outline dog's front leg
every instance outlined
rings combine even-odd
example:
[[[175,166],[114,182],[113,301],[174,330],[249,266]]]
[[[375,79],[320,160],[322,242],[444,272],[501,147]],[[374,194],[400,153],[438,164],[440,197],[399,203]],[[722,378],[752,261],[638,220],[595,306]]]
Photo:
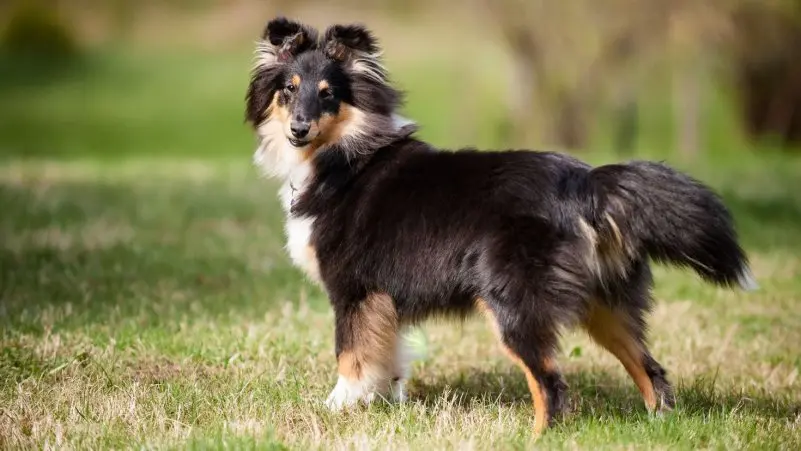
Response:
[[[405,373],[400,375],[396,356],[401,345],[399,334],[399,322],[394,302],[388,295],[380,293],[370,293],[362,300],[344,305],[334,301],[336,317],[336,350],[339,374],[337,384],[326,400],[326,405],[332,410],[337,410],[354,405],[360,402],[368,403],[381,398],[403,399],[403,380]]]

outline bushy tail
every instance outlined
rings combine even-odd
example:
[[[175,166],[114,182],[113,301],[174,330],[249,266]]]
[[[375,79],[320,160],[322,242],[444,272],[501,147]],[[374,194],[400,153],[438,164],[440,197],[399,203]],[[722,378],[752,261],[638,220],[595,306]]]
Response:
[[[593,226],[598,234],[599,244],[616,243],[631,255],[640,255],[644,252],[654,260],[693,268],[703,279],[722,286],[739,286],[746,290],[757,289],[757,284],[749,269],[747,257],[739,244],[731,215],[718,196],[702,183],[663,164],[637,161],[632,163],[601,166],[590,171],[589,177],[594,197]]]

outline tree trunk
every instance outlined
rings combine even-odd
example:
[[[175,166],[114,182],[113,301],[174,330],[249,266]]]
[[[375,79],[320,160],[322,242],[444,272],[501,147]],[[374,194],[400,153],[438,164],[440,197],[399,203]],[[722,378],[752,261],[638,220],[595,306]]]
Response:
[[[702,72],[698,64],[688,64],[678,68],[674,71],[673,78],[674,129],[677,135],[676,141],[680,155],[693,160],[698,154],[700,139],[700,113],[702,101],[701,96],[701,80]]]

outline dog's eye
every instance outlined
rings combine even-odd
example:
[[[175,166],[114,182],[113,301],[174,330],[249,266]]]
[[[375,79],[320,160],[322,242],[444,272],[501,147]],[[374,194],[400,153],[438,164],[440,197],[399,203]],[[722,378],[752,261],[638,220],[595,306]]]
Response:
[[[332,99],[333,98],[333,94],[331,90],[329,89],[324,89],[319,92],[319,94],[320,98],[326,100]]]
[[[296,90],[297,89],[295,85],[293,84],[288,84],[285,88],[286,91],[290,93],[294,93]]]

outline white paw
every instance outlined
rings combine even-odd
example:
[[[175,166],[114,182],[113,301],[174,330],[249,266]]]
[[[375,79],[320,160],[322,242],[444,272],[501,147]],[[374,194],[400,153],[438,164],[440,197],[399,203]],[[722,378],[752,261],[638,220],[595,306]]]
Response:
[[[375,397],[375,392],[367,387],[364,383],[358,381],[354,382],[350,381],[340,375],[338,381],[326,400],[325,405],[332,411],[339,411],[352,406],[361,401],[367,404],[371,403]]]

